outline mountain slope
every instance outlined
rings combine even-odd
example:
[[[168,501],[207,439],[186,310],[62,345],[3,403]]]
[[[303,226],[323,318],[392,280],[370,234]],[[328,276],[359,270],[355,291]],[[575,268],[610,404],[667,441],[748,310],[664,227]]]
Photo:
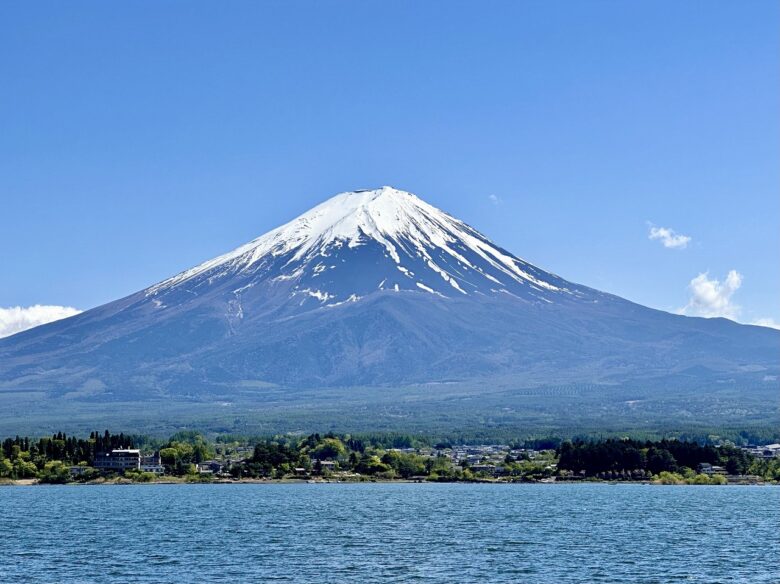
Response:
[[[471,227],[407,193],[388,188],[340,194],[290,222],[237,249],[130,296],[72,317],[0,340],[0,393],[89,402],[145,402],[157,400],[238,401],[268,405],[267,395],[247,394],[241,387],[287,387],[286,400],[300,389],[357,386],[401,387],[416,384],[461,384],[476,396],[488,386],[526,387],[566,383],[629,388],[655,380],[659,388],[700,388],[724,383],[775,389],[780,366],[780,332],[716,319],[688,318],[649,309],[617,297],[570,282],[534,266],[499,247]]]

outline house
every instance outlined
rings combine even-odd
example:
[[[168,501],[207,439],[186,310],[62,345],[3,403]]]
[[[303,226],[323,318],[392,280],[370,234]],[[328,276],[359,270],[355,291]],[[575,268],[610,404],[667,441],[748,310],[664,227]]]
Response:
[[[154,454],[146,456],[142,456],[140,463],[142,465],[162,465],[161,458],[159,452],[155,452]]]
[[[710,463],[702,463],[698,465],[697,469],[699,473],[709,475],[725,475],[728,473],[724,467],[708,464]]]
[[[764,459],[769,459],[776,458],[780,457],[780,444],[770,444],[765,446],[759,447],[757,449],[757,456]]]
[[[154,454],[147,456],[142,456],[140,462],[140,470],[144,472],[148,472],[160,475],[164,474],[165,470],[164,466],[162,464],[159,452],[155,452]]]
[[[94,467],[102,471],[115,471],[136,470],[140,470],[141,457],[140,450],[136,449],[114,449],[108,452],[97,453],[93,462]]]
[[[768,444],[770,445],[758,446],[753,445],[741,448],[744,451],[757,458],[768,460],[775,458],[780,458],[780,444]]]
[[[210,460],[208,461],[204,461],[198,464],[197,467],[198,472],[202,474],[218,474],[222,473],[224,468],[224,464],[215,460]]]

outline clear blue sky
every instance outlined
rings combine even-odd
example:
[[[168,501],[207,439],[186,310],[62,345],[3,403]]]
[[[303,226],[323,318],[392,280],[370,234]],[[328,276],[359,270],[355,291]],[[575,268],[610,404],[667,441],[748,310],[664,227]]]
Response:
[[[690,302],[690,281],[706,271],[701,301],[706,303],[707,284],[741,321],[780,317],[780,3],[773,0],[746,2],[351,2],[187,2],[2,2],[0,15],[0,307],[57,304],[85,309],[124,296],[256,237],[337,192],[387,184],[410,191],[471,224],[514,253],[562,276],[661,309],[676,310]],[[661,239],[649,240],[649,222],[693,238],[685,249],[663,247]],[[740,289],[711,288],[732,269],[742,276]]]

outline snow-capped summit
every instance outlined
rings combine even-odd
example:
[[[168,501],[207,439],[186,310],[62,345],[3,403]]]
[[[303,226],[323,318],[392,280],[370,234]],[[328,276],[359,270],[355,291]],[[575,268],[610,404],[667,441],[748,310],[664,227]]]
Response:
[[[197,287],[205,280],[211,285],[220,279],[241,274],[252,280],[243,285],[254,285],[263,280],[291,283],[290,296],[306,294],[326,305],[361,298],[375,290],[412,291],[446,296],[477,294],[511,294],[547,302],[553,301],[556,294],[571,294],[565,282],[556,276],[543,271],[498,247],[472,227],[429,204],[411,193],[385,186],[377,189],[340,193],[289,222],[230,252],[179,274],[149,289],[147,294],[158,295],[177,289]]]

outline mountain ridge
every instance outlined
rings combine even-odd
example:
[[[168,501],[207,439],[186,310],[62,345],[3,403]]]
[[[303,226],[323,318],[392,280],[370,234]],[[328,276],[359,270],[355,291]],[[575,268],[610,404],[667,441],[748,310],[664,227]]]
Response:
[[[499,383],[518,388],[569,383],[632,389],[654,379],[665,388],[682,387],[714,395],[731,386],[759,387],[757,395],[776,386],[780,367],[780,332],[725,321],[685,317],[647,308],[616,296],[565,280],[510,253],[465,223],[403,191],[384,187],[340,194],[249,243],[124,298],[66,319],[0,340],[0,398],[27,392],[44,400],[64,400],[68,403],[180,401],[242,403],[257,407],[273,407],[260,395],[246,396],[246,386],[290,388],[285,401],[297,391],[329,387],[392,387],[447,383],[467,384],[475,397]],[[507,407],[517,408],[518,400],[507,398]],[[730,406],[738,407],[741,398],[737,395]]]

